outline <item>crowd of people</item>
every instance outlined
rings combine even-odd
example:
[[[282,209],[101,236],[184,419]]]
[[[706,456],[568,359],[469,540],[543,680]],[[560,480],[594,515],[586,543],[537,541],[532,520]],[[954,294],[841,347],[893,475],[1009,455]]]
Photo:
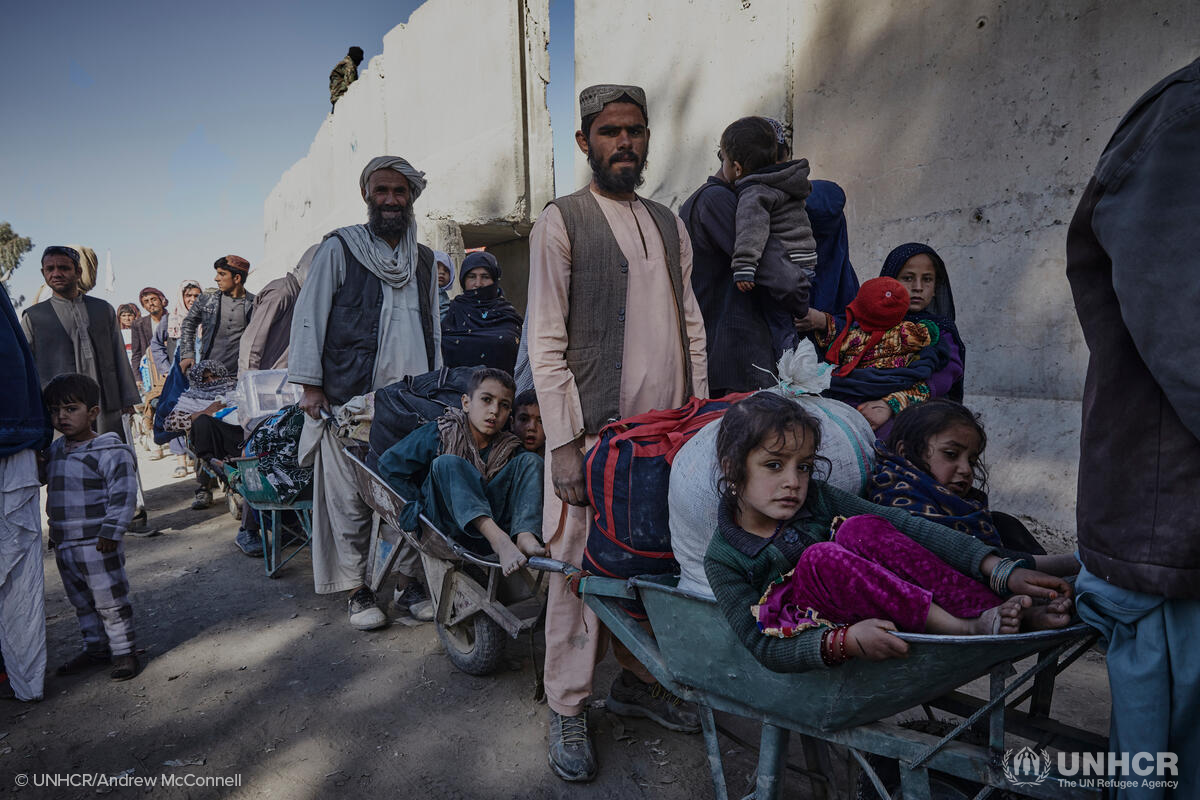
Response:
[[[187,386],[164,425],[184,435],[200,481],[193,508],[211,504],[211,479],[203,468],[238,454],[246,432],[221,418],[225,397],[240,371],[282,368],[301,390],[297,463],[313,469],[312,566],[316,593],[346,593],[349,625],[367,631],[388,623],[367,575],[372,512],[359,494],[348,457],[324,418],[391,384],[445,367],[474,368],[460,402],[379,453],[378,473],[409,501],[399,522],[412,530],[422,516],[478,554],[494,554],[507,575],[541,554],[580,567],[592,522],[584,458],[609,423],[702,398],[736,395],[716,434],[720,503],[716,530],[699,531],[705,583],[733,632],[762,663],[779,672],[834,668],[848,660],[902,658],[908,646],[890,631],[993,635],[1064,626],[1078,610],[1108,635],[1115,684],[1137,625],[1152,625],[1173,654],[1195,607],[1186,579],[1200,564],[1171,511],[1154,522],[1178,547],[1130,549],[1096,509],[1124,494],[1103,466],[1081,477],[1080,555],[1048,554],[1016,518],[989,507],[982,459],[988,438],[978,417],[962,405],[968,348],[957,325],[948,263],[928,243],[903,243],[891,250],[877,276],[860,284],[848,258],[844,192],[834,182],[810,180],[807,160],[793,158],[783,125],[761,116],[734,120],[720,136],[719,167],[676,213],[637,193],[650,148],[650,104],[638,86],[602,84],[581,91],[576,141],[593,173],[589,185],[551,201],[531,229],[527,315],[503,297],[501,264],[491,252],[471,252],[460,264],[418,242],[413,208],[426,187],[426,175],[401,156],[374,157],[358,178],[368,222],[334,229],[305,252],[294,272],[266,285],[257,296],[244,289],[251,264],[232,254],[215,261],[216,290],[185,280],[174,307],[152,286],[118,310],[79,291],[79,253],[68,247],[45,248],[41,269],[52,296],[25,311],[19,327],[5,295],[5,362],[25,391],[6,414],[0,475],[13,554],[0,595],[0,643],[16,697],[39,699],[45,659],[36,452],[44,451],[50,543],[83,634],[83,651],[57,670],[68,675],[104,662],[118,681],[138,672],[122,537],[138,528],[136,461],[122,417],[150,400],[170,372],[185,374]],[[1076,298],[1090,345],[1115,351],[1112,363],[1139,365],[1140,399],[1155,409],[1157,453],[1170,452],[1176,476],[1196,460],[1195,380],[1178,369],[1149,319],[1166,295],[1127,304],[1118,280],[1139,248],[1160,248],[1162,269],[1191,254],[1136,230],[1129,218],[1150,218],[1158,185],[1115,181],[1118,168],[1103,161],[1073,225],[1068,252]],[[675,731],[699,731],[698,711],[663,688],[599,620],[563,574],[551,573],[546,598],[544,687],[549,705],[549,765],[565,781],[591,780],[598,769],[585,715],[597,665],[610,646],[622,670],[607,692],[607,709],[646,718]],[[832,486],[818,419],[775,388],[779,359],[810,346],[828,366],[828,397],[854,408],[876,444],[864,497]],[[1108,361],[1092,361],[1083,460],[1114,451],[1103,426],[1128,412],[1103,404],[1113,381]],[[406,542],[396,563],[392,614],[427,621],[433,613],[416,551]],[[1165,113],[1124,122],[1109,150],[1141,159],[1140,142],[1180,119]],[[1199,68],[1195,63],[1150,93],[1148,103],[1194,103]],[[1182,750],[1194,732],[1137,718],[1169,749]],[[249,512],[235,541],[249,555],[262,553]],[[1183,686],[1176,659],[1164,656],[1160,680]],[[1128,713],[1123,691],[1114,693],[1114,719]],[[1139,439],[1120,452],[1124,461],[1149,446]]]

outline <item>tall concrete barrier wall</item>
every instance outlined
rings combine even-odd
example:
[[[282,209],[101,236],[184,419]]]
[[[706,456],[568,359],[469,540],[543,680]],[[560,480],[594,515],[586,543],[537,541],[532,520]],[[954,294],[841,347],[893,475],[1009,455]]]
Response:
[[[724,125],[747,113],[773,116],[791,126],[796,156],[810,159],[813,176],[837,181],[846,190],[852,259],[862,280],[876,275],[889,249],[910,240],[930,242],[947,260],[967,355],[967,402],[983,415],[988,429],[993,506],[1027,514],[1057,529],[1073,530],[1079,417],[1086,353],[1065,277],[1065,234],[1078,198],[1111,131],[1134,100],[1161,77],[1198,56],[1200,5],[1186,0],[1149,3],[909,0],[576,0],[575,9],[576,88],[599,82],[631,82],[647,88],[651,134],[645,193],[676,208],[718,166],[714,154]],[[577,173],[582,184],[587,167],[577,155]]]
[[[461,264],[464,248],[487,245],[504,247],[505,292],[523,308],[529,251],[523,241],[536,214],[553,195],[553,157],[545,88],[548,77],[549,0],[436,0],[420,6],[408,21],[383,35],[383,52],[360,68],[360,76],[317,131],[307,155],[287,170],[266,200],[264,210],[264,259],[255,271],[257,285],[289,271],[306,248],[336,227],[366,221],[366,210],[358,185],[359,172],[372,157],[383,154],[402,155],[427,174],[428,187],[415,204],[420,241],[447,251]]]

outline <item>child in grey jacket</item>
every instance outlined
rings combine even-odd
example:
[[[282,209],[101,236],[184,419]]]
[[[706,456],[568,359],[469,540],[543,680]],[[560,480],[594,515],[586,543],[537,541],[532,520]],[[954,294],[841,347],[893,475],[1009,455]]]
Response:
[[[86,375],[68,373],[52,379],[43,390],[43,399],[49,411],[52,425],[62,436],[51,445],[46,470],[49,538],[68,598],[76,611],[84,641],[83,651],[57,669],[58,676],[76,674],[112,661],[110,676],[114,681],[127,680],[138,674],[129,586],[124,567],[123,535],[134,517],[137,495],[134,451],[114,433],[99,435],[91,428],[99,413],[100,386]]]
[[[731,267],[738,290],[745,292],[761,287],[758,294],[771,335],[775,359],[796,345],[799,338],[792,319],[807,316],[809,292],[817,261],[815,240],[804,202],[811,191],[808,162],[804,159],[777,162],[778,141],[775,127],[764,117],[744,117],[727,126],[721,137],[722,175],[737,194],[735,242]]]

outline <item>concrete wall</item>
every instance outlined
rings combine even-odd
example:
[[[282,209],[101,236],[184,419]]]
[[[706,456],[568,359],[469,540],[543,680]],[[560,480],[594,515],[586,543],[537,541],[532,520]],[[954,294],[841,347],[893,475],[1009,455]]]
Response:
[[[576,0],[576,88],[599,82],[634,82],[647,88],[652,135],[644,193],[677,207],[718,165],[713,155],[724,125],[745,114],[765,114],[791,123],[796,154],[810,159],[814,176],[838,181],[847,191],[851,255],[861,278],[874,277],[891,247],[912,240],[930,242],[948,262],[967,354],[967,401],[984,414],[988,427],[994,505],[1030,514],[1056,527],[1073,528],[1079,406],[1086,355],[1064,274],[1066,227],[1098,156],[1124,110],[1159,78],[1197,57],[1200,5],[1187,0],[1148,3],[945,0]],[[584,181],[587,165],[577,156],[577,175]]]
[[[527,273],[527,249],[520,242],[532,223],[531,210],[540,210],[553,196],[553,157],[545,88],[548,78],[549,0],[438,0],[419,7],[407,22],[384,35],[382,54],[373,58],[318,130],[307,156],[288,169],[266,200],[264,211],[264,259],[255,271],[251,289],[289,270],[308,246],[336,227],[365,222],[366,211],[357,182],[361,170],[372,157],[382,154],[401,155],[427,174],[428,187],[415,204],[420,241],[448,252],[461,264],[463,247],[506,244],[505,281],[522,304]]]

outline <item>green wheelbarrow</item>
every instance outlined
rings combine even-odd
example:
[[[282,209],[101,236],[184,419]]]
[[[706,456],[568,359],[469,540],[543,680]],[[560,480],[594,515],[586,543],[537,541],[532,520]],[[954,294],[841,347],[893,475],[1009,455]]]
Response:
[[[250,507],[260,513],[260,535],[262,539],[265,573],[270,578],[276,578],[279,570],[311,543],[312,519],[312,488],[310,484],[303,489],[293,501],[284,504],[275,488],[260,471],[258,457],[231,458],[225,465],[225,473],[231,492],[242,497]],[[285,543],[282,515],[289,512],[296,515],[301,531]]]
[[[676,588],[676,576],[656,576],[624,580],[584,575],[579,593],[605,624],[667,689],[698,705],[717,800],[728,799],[714,710],[761,722],[755,799],[772,800],[779,796],[790,732],[801,733],[809,778],[816,797],[828,797],[835,790],[828,750],[819,743],[842,745],[861,769],[861,784],[886,799],[985,798],[998,793],[1047,799],[1100,797],[1100,790],[1061,785],[1047,758],[1038,780],[1022,780],[1005,762],[1007,735],[1023,737],[1033,750],[1108,751],[1105,737],[1052,720],[1050,710],[1055,676],[1094,645],[1096,633],[1083,624],[1057,630],[999,636],[948,636],[896,633],[911,645],[907,659],[880,662],[852,661],[833,669],[798,673],[775,673],[759,663],[733,634],[714,599]],[[914,707],[934,708],[963,718],[937,736],[884,720]],[[654,633],[653,637],[619,606],[619,600],[641,600]],[[990,676],[990,695],[985,701],[955,690],[982,676]],[[1038,660],[1014,678],[1013,663],[1033,656]],[[885,776],[875,767],[882,762],[898,767],[898,775]],[[547,567],[569,575],[579,570],[558,561]],[[978,736],[981,729],[987,744],[961,742],[964,734]],[[1015,708],[1029,699],[1027,712]]]

